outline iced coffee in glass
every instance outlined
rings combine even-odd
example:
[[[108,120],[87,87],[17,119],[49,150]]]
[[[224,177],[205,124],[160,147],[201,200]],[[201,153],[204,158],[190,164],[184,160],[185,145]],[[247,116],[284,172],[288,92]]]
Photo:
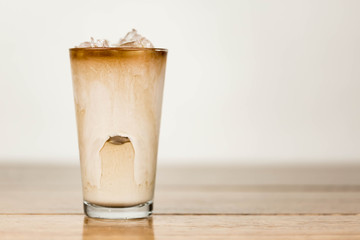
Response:
[[[149,217],[152,213],[160,123],[163,91],[167,53],[167,49],[154,48],[150,42],[133,30],[126,35],[118,44],[110,46],[107,40],[93,40],[83,43],[78,47],[70,49],[70,54],[76,113],[84,205],[84,211],[87,216],[97,218],[125,219]]]

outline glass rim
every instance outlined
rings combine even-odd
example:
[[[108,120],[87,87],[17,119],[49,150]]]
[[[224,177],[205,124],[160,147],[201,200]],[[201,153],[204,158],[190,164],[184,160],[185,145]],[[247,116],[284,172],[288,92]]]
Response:
[[[69,48],[70,51],[107,51],[111,50],[118,51],[153,51],[168,52],[168,49],[164,48],[150,48],[132,47],[93,47],[79,48],[73,47],[75,48]]]

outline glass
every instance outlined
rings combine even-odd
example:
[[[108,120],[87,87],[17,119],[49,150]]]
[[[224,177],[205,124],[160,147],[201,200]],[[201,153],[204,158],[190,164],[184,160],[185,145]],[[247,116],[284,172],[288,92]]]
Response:
[[[72,48],[70,52],[73,85],[77,124],[84,205],[84,211],[87,216],[97,218],[121,219],[142,218],[150,216],[152,213],[160,123],[167,50],[155,48]]]

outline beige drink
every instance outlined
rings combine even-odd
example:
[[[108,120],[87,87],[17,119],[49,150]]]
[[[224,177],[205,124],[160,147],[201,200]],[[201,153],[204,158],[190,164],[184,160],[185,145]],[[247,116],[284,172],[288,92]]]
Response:
[[[113,218],[130,218],[145,217],[151,213],[154,191],[160,120],[167,50],[163,49],[147,48],[96,47],[94,48],[76,48],[70,49],[70,53],[75,102],[79,144],[85,213],[90,217]]]

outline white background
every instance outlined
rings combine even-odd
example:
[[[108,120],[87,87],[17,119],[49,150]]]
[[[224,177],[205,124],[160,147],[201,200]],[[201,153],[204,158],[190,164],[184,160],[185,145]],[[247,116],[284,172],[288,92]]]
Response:
[[[92,36],[116,41],[133,27],[151,40],[155,46],[169,49],[159,154],[159,163],[233,163],[259,164],[308,162],[315,163],[359,162],[360,153],[360,1],[339,0],[291,1],[228,1],[117,1],[50,1],[46,0],[18,1],[0,1],[0,111],[0,162],[20,162],[77,163],[78,159],[76,130],[68,49]]]

